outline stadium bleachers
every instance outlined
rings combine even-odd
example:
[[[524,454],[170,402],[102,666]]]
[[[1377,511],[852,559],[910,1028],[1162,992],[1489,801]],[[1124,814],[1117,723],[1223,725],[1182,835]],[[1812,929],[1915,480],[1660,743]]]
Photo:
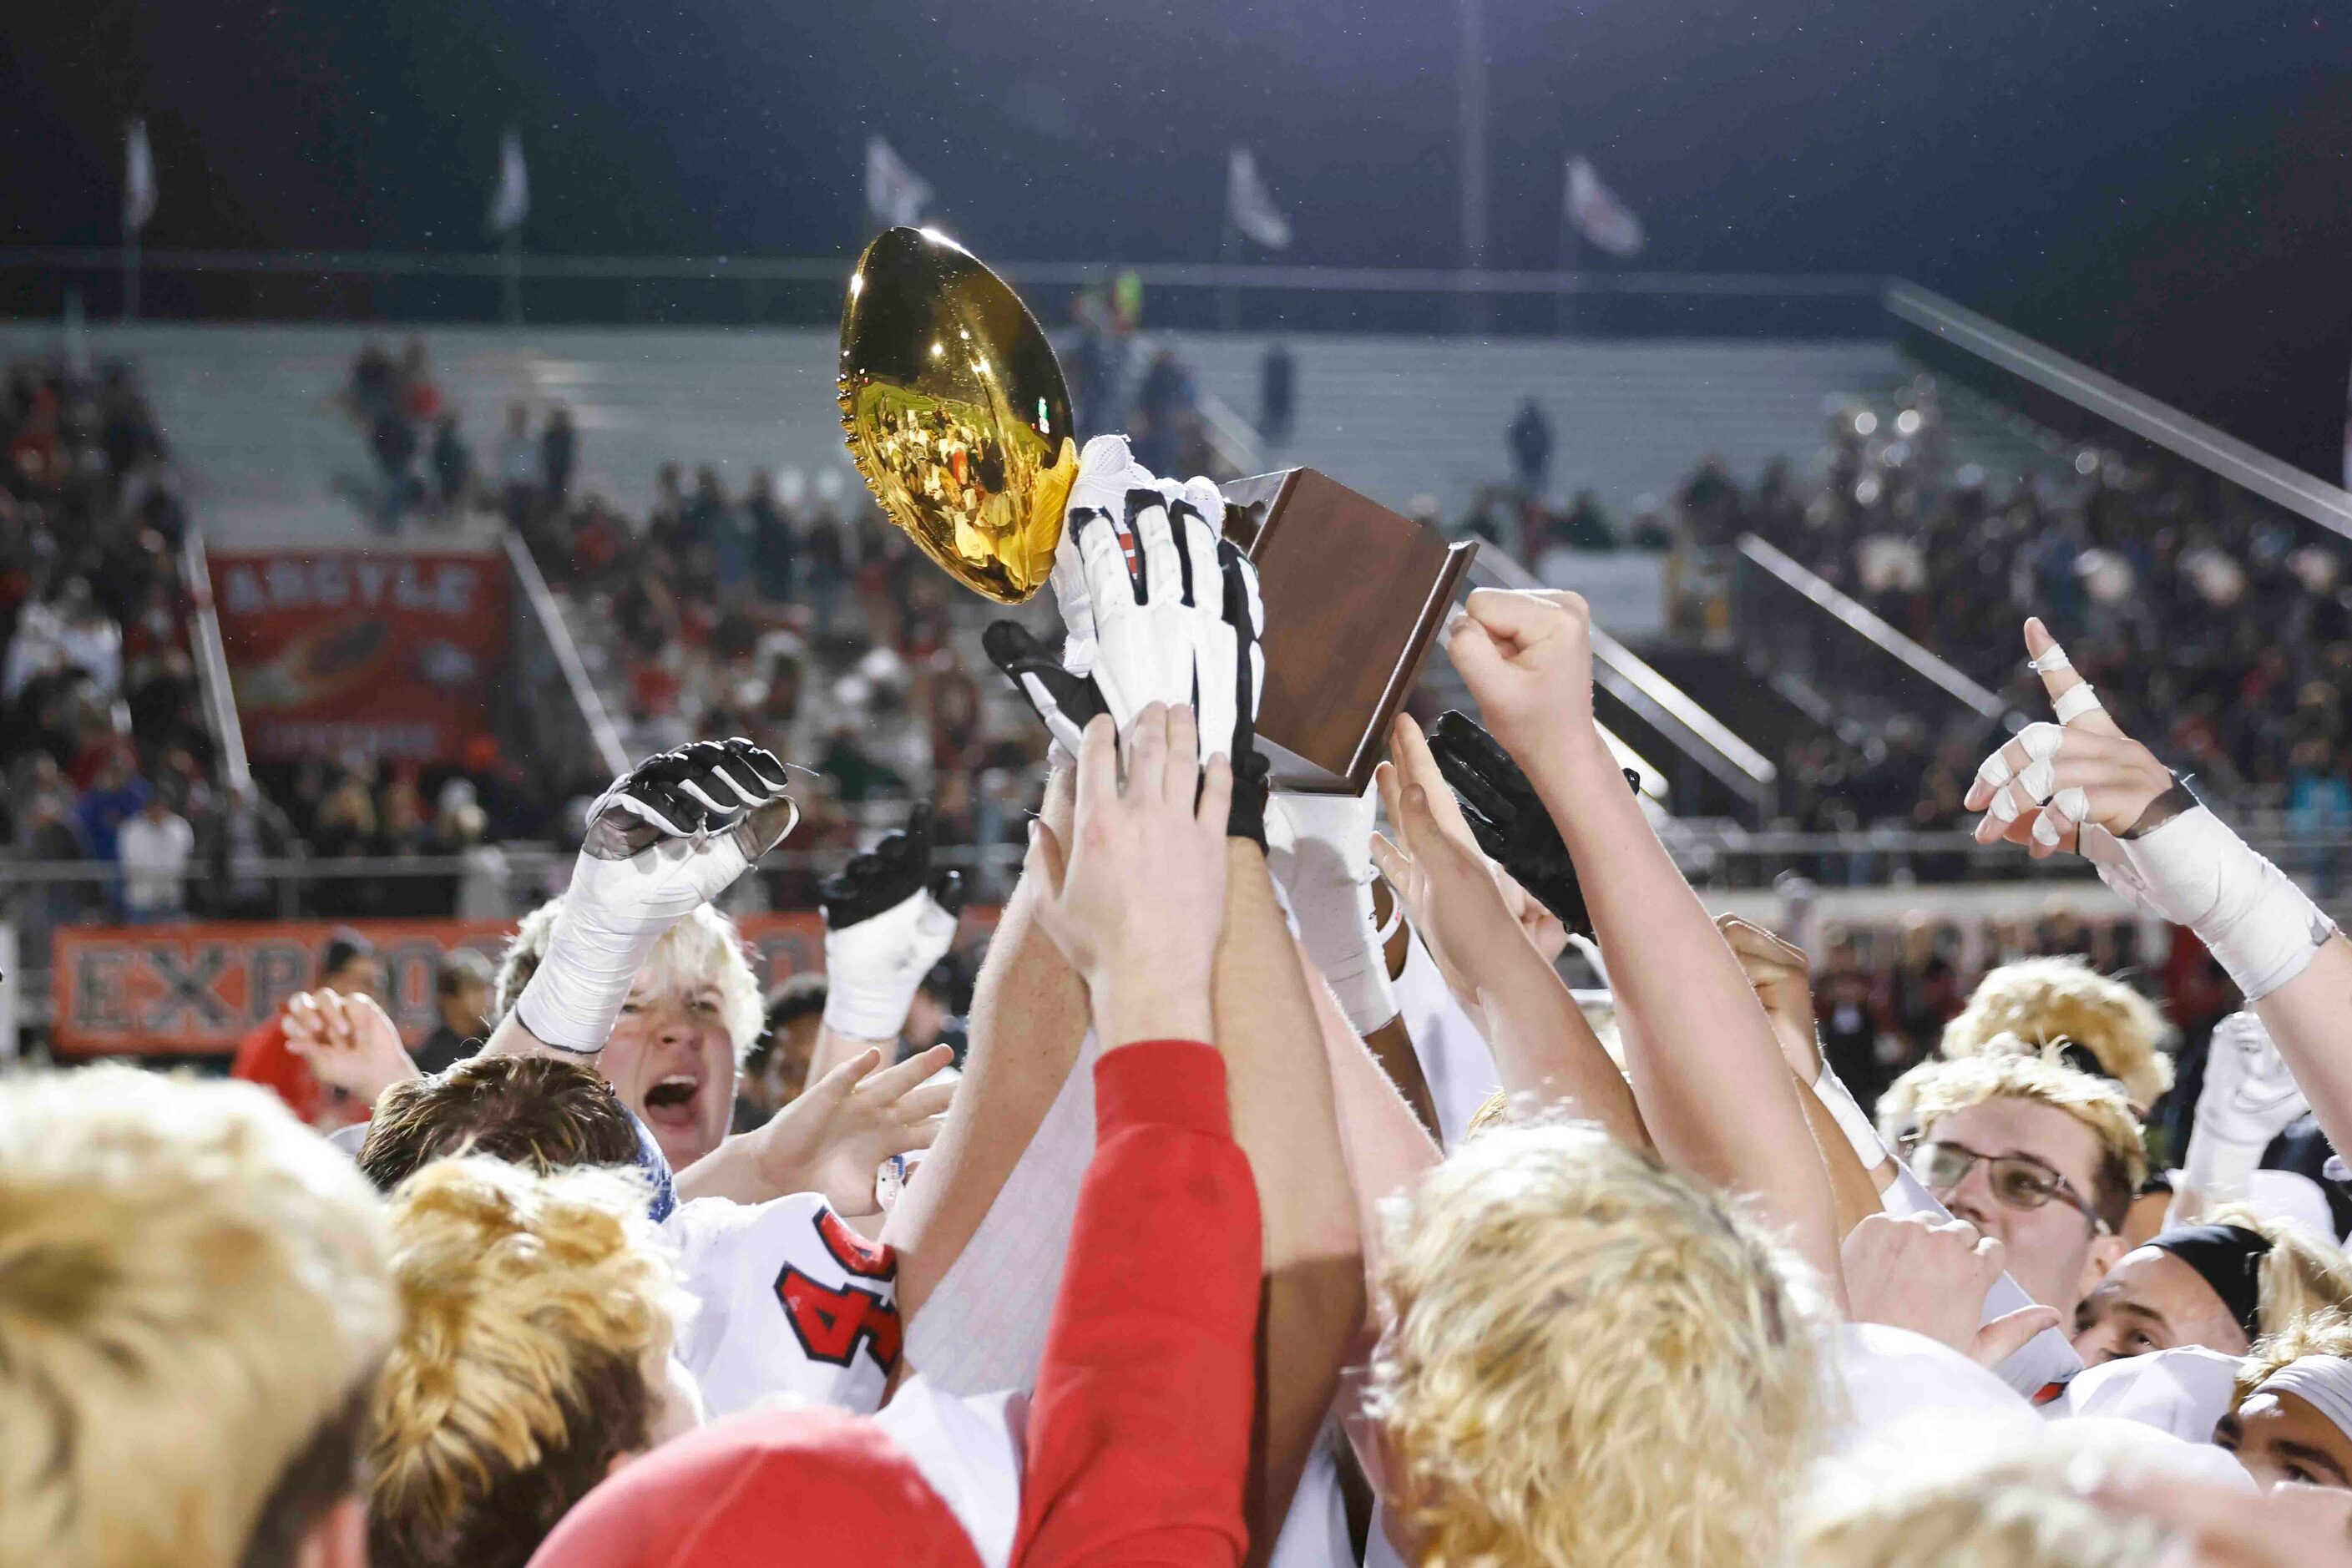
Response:
[[[1316,336],[1286,339],[1299,366],[1297,432],[1280,461],[1312,463],[1393,507],[1430,494],[1449,515],[1509,468],[1502,435],[1521,398],[1535,395],[1555,426],[1554,488],[1591,488],[1612,514],[1673,493],[1697,458],[1712,454],[1747,482],[1772,458],[1818,448],[1825,403],[1884,403],[1914,372],[1885,342],[1486,341]],[[419,332],[442,393],[459,412],[478,463],[487,463],[510,401],[569,404],[581,426],[582,484],[635,512],[647,505],[662,461],[712,462],[736,486],[756,467],[845,471],[832,396],[835,339],[826,331],[529,328],[435,328]],[[367,470],[364,445],[333,404],[363,342],[404,341],[408,333],[350,327],[148,324],[91,328],[96,343],[140,361],[215,537],[237,544],[373,534],[337,486]],[[1173,345],[1203,392],[1254,417],[1264,336],[1147,338]],[[2034,451],[1990,422],[1954,418],[1953,439],[1999,481],[2032,461]],[[0,350],[49,346],[57,330],[21,323],[0,327]]]

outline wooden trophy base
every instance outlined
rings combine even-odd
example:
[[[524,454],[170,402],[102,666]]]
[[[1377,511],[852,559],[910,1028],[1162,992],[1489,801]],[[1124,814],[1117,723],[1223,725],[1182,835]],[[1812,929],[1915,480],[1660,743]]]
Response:
[[[1244,549],[1257,567],[1265,613],[1265,677],[1256,731],[1275,789],[1305,793],[1361,795],[1385,750],[1388,730],[1415,683],[1477,549],[1473,542],[1454,542],[1310,468],[1300,468],[1236,480],[1221,487],[1227,500],[1224,535]]]

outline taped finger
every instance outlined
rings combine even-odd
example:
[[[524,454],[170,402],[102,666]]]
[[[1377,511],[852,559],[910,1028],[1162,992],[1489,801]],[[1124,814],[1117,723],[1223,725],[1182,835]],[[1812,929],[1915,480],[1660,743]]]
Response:
[[[2057,721],[2062,725],[2072,724],[2087,713],[2099,710],[2103,708],[2095,689],[2086,682],[2073,687],[2055,697],[2053,705]]]

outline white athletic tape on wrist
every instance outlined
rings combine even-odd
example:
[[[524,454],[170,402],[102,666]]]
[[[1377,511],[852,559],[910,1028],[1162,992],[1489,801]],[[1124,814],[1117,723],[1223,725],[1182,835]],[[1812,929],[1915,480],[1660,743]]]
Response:
[[[2062,725],[2071,724],[2086,713],[2101,709],[2102,705],[2093,687],[2085,683],[2068,689],[2053,700],[2053,710],[2057,721]]]
[[[1873,1170],[1889,1158],[1873,1123],[1832,1069],[1824,1061],[1819,1077],[1811,1086],[1813,1093],[1835,1121],[1866,1171]]]
[[[2254,851],[2206,806],[2198,805],[2137,839],[2120,839],[2093,823],[2081,827],[2080,849],[2110,888],[2138,908],[2187,927],[2202,941],[2251,1005],[2299,974],[2336,929],[2333,922],[2271,862]]]
[[[547,949],[515,1007],[518,1020],[540,1043],[571,1055],[593,1055],[603,1049],[644,958],[667,928],[667,922],[643,931],[613,931],[585,914],[581,906],[589,900],[567,898],[550,933]]]
[[[1330,988],[1352,1030],[1366,1036],[1393,1020],[1400,1014],[1383,952],[1384,942],[1375,923],[1370,886],[1368,881],[1350,888],[1292,889],[1292,909],[1303,944]]]

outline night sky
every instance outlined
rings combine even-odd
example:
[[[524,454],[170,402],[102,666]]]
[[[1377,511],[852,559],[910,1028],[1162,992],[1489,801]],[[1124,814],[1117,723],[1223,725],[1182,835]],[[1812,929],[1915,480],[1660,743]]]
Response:
[[[865,237],[859,148],[877,130],[942,190],[941,220],[981,253],[1009,258],[1180,260],[1216,255],[1224,148],[1248,142],[1299,237],[1286,260],[1444,266],[1457,261],[1454,5],[1195,0],[1181,5],[688,0],[308,0],[101,4],[17,9],[0,45],[0,243],[107,244],[117,237],[122,119],[148,118],[163,193],[149,246],[478,250],[502,126],[522,131],[532,171],[534,250],[846,254]],[[1895,272],[1947,291],[2331,479],[2339,467],[2352,315],[2352,13],[2249,0],[1928,3],[1925,0],[1490,0],[1492,266],[1553,266],[1563,153],[1581,149],[1644,218],[1656,268]]]

